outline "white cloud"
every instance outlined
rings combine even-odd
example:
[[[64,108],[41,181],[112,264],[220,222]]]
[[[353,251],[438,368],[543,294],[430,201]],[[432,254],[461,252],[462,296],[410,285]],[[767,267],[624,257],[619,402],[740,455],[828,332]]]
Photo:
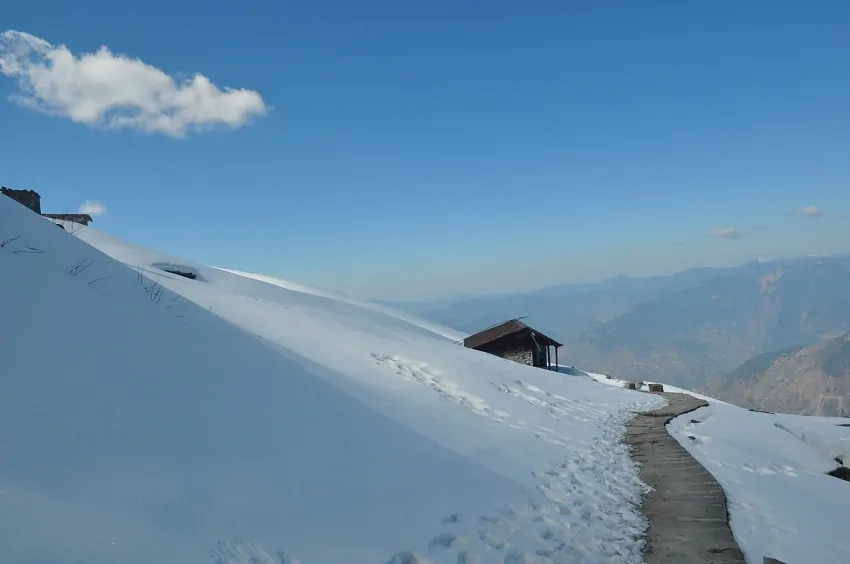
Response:
[[[160,70],[137,59],[114,54],[105,46],[94,52],[75,55],[64,45],[55,46],[42,39],[26,33],[12,30],[0,33],[0,73],[15,80],[21,92],[11,98],[19,104],[53,115],[65,117],[88,126],[118,129],[129,128],[181,138],[191,131],[199,131],[222,125],[232,128],[248,125],[253,118],[265,115],[269,110],[258,92],[244,89],[218,88],[205,76],[196,73],[191,79],[179,81]]]
[[[818,206],[809,205],[797,209],[793,212],[797,215],[813,218],[820,217],[824,214]]]
[[[107,207],[97,200],[86,200],[79,208],[79,213],[88,214],[92,216],[102,216],[107,214]]]
[[[710,233],[711,236],[717,237],[733,239],[739,239],[741,236],[741,232],[739,228],[733,227],[723,227],[721,228],[713,229]]]

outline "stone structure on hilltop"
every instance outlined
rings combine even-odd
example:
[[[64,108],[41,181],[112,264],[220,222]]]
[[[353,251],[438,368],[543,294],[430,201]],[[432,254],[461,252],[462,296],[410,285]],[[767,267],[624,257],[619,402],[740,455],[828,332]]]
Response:
[[[79,213],[75,214],[42,214],[41,209],[41,198],[39,194],[32,190],[18,190],[2,187],[0,191],[3,195],[7,196],[25,206],[34,212],[48,218],[61,221],[66,221],[81,224],[86,226],[93,221],[92,215]],[[64,229],[63,225],[57,224],[58,225]]]
[[[464,339],[463,343],[466,348],[471,348],[526,365],[558,371],[558,350],[562,344],[546,336],[517,319],[514,319],[491,327]],[[550,347],[554,347],[554,360],[550,353]]]
[[[32,190],[16,190],[5,187],[0,188],[0,192],[27,207],[36,213],[41,214],[40,194]]]

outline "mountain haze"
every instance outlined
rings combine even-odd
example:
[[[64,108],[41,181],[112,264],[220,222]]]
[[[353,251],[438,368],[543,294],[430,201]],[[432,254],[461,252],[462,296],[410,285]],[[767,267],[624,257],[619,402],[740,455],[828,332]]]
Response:
[[[570,345],[565,355],[577,363],[634,378],[665,380],[684,387],[699,388],[727,373],[743,362],[760,353],[813,344],[821,340],[850,330],[850,298],[845,291],[850,285],[850,258],[811,258],[771,262],[753,262],[724,272],[690,288],[667,293],[640,304],[628,312],[587,331]]]
[[[812,345],[850,330],[850,256],[836,256],[749,262],[738,267],[693,269],[669,276],[641,278],[619,277],[594,284],[566,285],[515,295],[466,299],[431,310],[417,303],[405,307],[430,319],[472,333],[500,320],[526,315],[531,325],[566,343],[560,357],[567,363],[623,377],[662,381],[697,390],[726,375],[750,358],[763,353]]]
[[[461,298],[436,302],[379,302],[390,306],[410,311],[426,318],[468,333],[477,332],[493,324],[509,319],[528,316],[528,322],[543,332],[566,342],[577,339],[587,330],[612,320],[629,311],[637,305],[667,293],[692,287],[722,273],[725,269],[706,267],[687,270],[669,276],[641,277],[620,276],[594,283],[571,284],[559,285],[521,293]]]

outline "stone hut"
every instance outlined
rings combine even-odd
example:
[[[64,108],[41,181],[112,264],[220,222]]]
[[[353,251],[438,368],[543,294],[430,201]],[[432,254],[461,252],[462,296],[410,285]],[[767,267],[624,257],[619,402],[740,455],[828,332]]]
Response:
[[[489,328],[466,338],[463,342],[464,346],[527,365],[552,370],[557,370],[558,360],[558,350],[562,344],[534,329],[517,319],[513,319]],[[552,361],[550,348],[554,348],[554,365]]]
[[[4,195],[9,197],[27,207],[36,213],[41,214],[41,198],[39,194],[32,190],[16,190],[4,187],[0,187],[0,191]]]

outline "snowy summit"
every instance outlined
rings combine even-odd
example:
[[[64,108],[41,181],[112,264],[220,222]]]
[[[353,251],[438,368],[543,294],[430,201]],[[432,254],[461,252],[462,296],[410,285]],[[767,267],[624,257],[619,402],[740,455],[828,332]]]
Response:
[[[4,324],[0,410],[0,541],[4,563],[67,562],[140,564],[357,563],[641,563],[647,522],[639,508],[645,488],[622,440],[625,423],[638,411],[660,407],[665,400],[596,375],[576,376],[528,367],[457,345],[461,334],[379,306],[273,278],[206,266],[132,245],[86,226],[68,233],[10,199],[0,197],[0,317]],[[850,498],[847,484],[826,475],[835,456],[850,454],[847,430],[825,420],[785,416],[779,420],[716,402],[694,414],[701,425],[676,420],[670,430],[728,489],[734,535],[752,563],[768,555],[802,563],[806,546],[817,546],[819,562],[838,561],[850,548],[839,523]]]

